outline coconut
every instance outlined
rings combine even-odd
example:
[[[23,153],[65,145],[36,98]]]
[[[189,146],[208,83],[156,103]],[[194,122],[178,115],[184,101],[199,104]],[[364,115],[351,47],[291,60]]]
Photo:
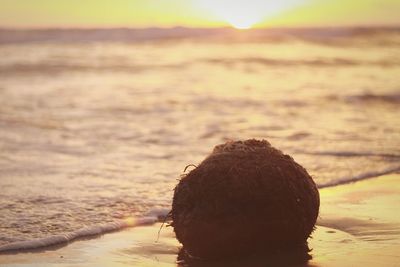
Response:
[[[305,169],[297,163],[288,155],[284,154],[264,140],[252,140],[229,142],[216,146],[211,154],[198,166],[182,177],[174,191],[171,215],[173,228],[177,239],[181,242],[186,253],[193,257],[205,259],[244,256],[256,252],[276,250],[287,250],[293,248],[304,247],[314,228],[319,211],[319,195],[316,185]]]

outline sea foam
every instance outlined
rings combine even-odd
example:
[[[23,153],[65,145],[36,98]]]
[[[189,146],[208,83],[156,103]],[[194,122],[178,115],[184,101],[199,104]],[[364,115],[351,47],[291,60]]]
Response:
[[[148,212],[152,215],[139,218],[126,218],[126,219],[108,223],[100,225],[85,227],[75,231],[66,234],[54,235],[46,237],[23,241],[14,242],[0,246],[0,253],[4,252],[39,249],[50,246],[57,245],[70,242],[77,239],[87,237],[98,235],[131,227],[141,226],[154,224],[162,218],[166,216],[168,212],[166,209],[158,209]]]
[[[323,188],[341,185],[355,182],[367,179],[373,178],[384,175],[400,172],[400,165],[390,167],[377,171],[372,171],[361,173],[361,174],[349,177],[343,177],[331,182],[323,183],[318,185],[318,188]]]

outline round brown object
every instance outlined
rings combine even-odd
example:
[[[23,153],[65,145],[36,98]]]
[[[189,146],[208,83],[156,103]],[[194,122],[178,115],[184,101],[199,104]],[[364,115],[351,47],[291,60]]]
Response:
[[[303,246],[313,230],[319,211],[319,195],[316,185],[305,169],[294,161],[291,157],[274,148],[266,140],[260,141],[252,139],[244,141],[230,142],[215,147],[213,153],[209,156],[198,166],[182,178],[175,189],[172,206],[172,224],[177,238],[183,245],[186,252],[191,256],[206,259],[212,259],[224,257],[241,256],[264,250],[287,249]]]

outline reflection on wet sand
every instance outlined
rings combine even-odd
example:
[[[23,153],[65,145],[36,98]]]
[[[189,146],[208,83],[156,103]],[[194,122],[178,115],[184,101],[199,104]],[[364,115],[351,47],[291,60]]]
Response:
[[[296,265],[307,266],[307,262],[313,257],[309,254],[310,250],[307,246],[302,246],[295,249],[290,250],[286,251],[265,251],[243,258],[232,258],[225,260],[204,261],[200,259],[194,259],[187,255],[184,249],[180,249],[177,259],[177,266],[180,267],[234,267],[251,266],[255,267],[276,266],[292,266]]]

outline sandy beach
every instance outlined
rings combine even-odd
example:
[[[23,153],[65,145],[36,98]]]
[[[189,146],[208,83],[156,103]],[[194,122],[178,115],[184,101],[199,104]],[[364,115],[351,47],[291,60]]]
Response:
[[[309,242],[311,260],[304,264],[289,264],[285,262],[276,262],[277,259],[287,259],[290,255],[281,255],[273,260],[274,265],[308,266],[400,266],[400,216],[398,212],[400,201],[400,174],[393,174],[345,185],[321,189],[321,210],[316,230]],[[77,266],[223,266],[241,265],[264,266],[272,261],[268,258],[249,259],[241,261],[211,262],[184,262],[177,259],[180,248],[180,244],[176,241],[171,227],[164,227],[158,240],[157,236],[161,223],[150,226],[135,227],[85,240],[78,240],[62,247],[49,247],[40,251],[18,252],[0,255],[0,263],[4,266]]]
[[[0,0],[0,266],[138,266],[185,267],[226,266],[232,267],[301,266],[305,267],[400,266],[400,15],[400,1],[331,0],[323,1],[198,0],[142,1]]]

